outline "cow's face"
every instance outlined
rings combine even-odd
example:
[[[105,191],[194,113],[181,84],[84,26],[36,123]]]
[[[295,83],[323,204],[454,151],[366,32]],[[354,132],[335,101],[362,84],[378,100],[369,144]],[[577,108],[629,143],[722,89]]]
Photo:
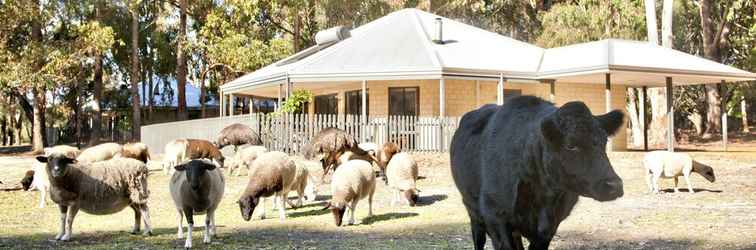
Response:
[[[76,160],[68,157],[62,154],[54,153],[48,156],[37,156],[36,159],[40,162],[46,164],[46,170],[51,177],[55,178],[62,177],[66,175],[70,168],[70,164],[76,163]]]
[[[561,107],[557,111],[545,118],[541,125],[542,132],[548,146],[544,156],[549,174],[556,178],[563,187],[578,194],[601,201],[615,200],[623,195],[623,182],[616,174],[606,154],[607,138],[623,127],[623,113],[616,110],[600,116],[593,116],[583,102],[570,102]]]

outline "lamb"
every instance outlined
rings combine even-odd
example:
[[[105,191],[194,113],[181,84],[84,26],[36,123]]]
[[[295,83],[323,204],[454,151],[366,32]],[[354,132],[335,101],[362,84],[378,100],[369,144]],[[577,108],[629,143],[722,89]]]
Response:
[[[357,202],[367,197],[369,209],[368,217],[372,217],[372,202],[375,189],[375,178],[372,166],[369,162],[361,160],[351,160],[338,167],[334,172],[331,183],[332,199],[326,205],[324,209],[330,209],[334,217],[336,226],[341,226],[345,211],[347,206],[349,206],[350,212],[350,218],[347,224],[354,225],[354,214]]]
[[[260,136],[253,130],[248,126],[239,123],[235,123],[226,127],[219,132],[216,143],[219,149],[224,147],[228,145],[234,145],[234,151],[238,151],[238,146],[246,144],[255,145],[262,145],[262,141],[260,140]]]
[[[281,220],[285,220],[285,201],[294,181],[296,172],[296,165],[292,159],[285,153],[277,151],[272,151],[261,154],[252,164],[249,174],[249,180],[246,188],[238,201],[243,219],[246,221],[250,220],[255,208],[258,204],[262,203],[262,212],[261,219],[265,219],[265,211],[264,200],[259,200],[267,197],[274,196],[274,203],[277,203],[276,198],[280,201],[279,216]]]
[[[394,190],[394,194],[392,200],[392,205],[400,201],[400,191],[410,206],[415,206],[418,200],[418,191],[416,187],[416,182],[418,175],[418,169],[416,161],[406,152],[395,154],[386,166],[386,174],[388,182],[388,186]]]
[[[310,173],[310,169],[316,169],[321,166],[319,161],[307,160],[303,158],[299,157],[294,157],[293,159],[296,166],[296,170],[293,184],[291,189],[298,192],[298,199],[296,205],[289,203],[292,207],[298,207],[302,206],[302,202],[303,198],[307,201],[314,201],[317,197],[316,179]]]
[[[177,171],[172,176],[169,186],[171,196],[178,211],[178,229],[177,238],[183,238],[183,216],[186,215],[188,233],[185,243],[186,248],[192,248],[192,232],[194,223],[193,214],[207,214],[205,220],[204,243],[210,243],[212,235],[216,234],[215,217],[215,211],[219,204],[224,192],[225,181],[221,170],[216,168],[216,165],[210,160],[203,159],[201,160],[193,160],[174,167]]]
[[[163,166],[164,173],[167,175],[172,171],[173,167],[177,165],[186,159],[186,153],[187,143],[188,143],[186,139],[176,139],[166,144],[164,149]]]
[[[149,150],[146,144],[137,142],[138,143],[127,143],[122,146],[121,157],[127,158],[131,158],[139,160],[145,163],[147,163],[150,158]]]
[[[228,161],[226,165],[229,169],[229,176],[237,169],[244,167],[249,171],[251,165],[257,157],[263,153],[267,152],[267,149],[263,146],[250,146],[238,150],[232,159]],[[241,171],[237,171],[235,176],[239,176]]]
[[[79,163],[91,163],[108,160],[120,155],[122,148],[121,144],[113,143],[104,143],[96,146],[85,149],[76,159]]]
[[[205,140],[193,139],[187,139],[186,150],[185,155],[186,159],[199,159],[203,158],[215,160],[222,168],[224,165],[224,159],[225,159],[219,149],[209,141]]]
[[[658,183],[660,178],[670,179],[674,179],[674,193],[679,192],[678,186],[678,177],[683,176],[687,184],[690,193],[694,193],[689,178],[691,172],[696,172],[712,183],[715,181],[715,176],[712,168],[694,160],[688,154],[663,151],[654,151],[646,154],[644,158],[644,164],[647,174],[647,184],[650,192],[659,193],[659,188]]]
[[[130,158],[121,158],[92,163],[81,163],[74,159],[58,153],[54,153],[49,156],[36,156],[37,160],[42,163],[46,163],[45,170],[48,174],[51,185],[50,189],[51,199],[58,204],[61,214],[60,232],[55,238],[56,240],[67,241],[71,238],[73,220],[80,209],[89,214],[99,215],[114,214],[129,206],[135,211],[135,221],[132,233],[138,233],[140,229],[140,219],[144,224],[145,228],[144,235],[151,235],[151,229],[147,201],[149,194],[147,184],[148,170],[144,163]]]

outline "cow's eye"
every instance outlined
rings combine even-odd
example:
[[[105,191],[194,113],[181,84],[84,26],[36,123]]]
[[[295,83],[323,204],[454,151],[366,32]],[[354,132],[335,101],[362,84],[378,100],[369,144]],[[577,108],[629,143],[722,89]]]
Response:
[[[578,147],[574,145],[570,144],[568,144],[564,147],[568,150],[571,151],[577,151],[578,149]]]

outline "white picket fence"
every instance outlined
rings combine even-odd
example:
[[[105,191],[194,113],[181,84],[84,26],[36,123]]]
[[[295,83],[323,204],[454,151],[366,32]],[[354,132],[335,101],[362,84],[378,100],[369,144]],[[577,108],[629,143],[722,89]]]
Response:
[[[376,117],[370,116],[364,124],[361,116],[353,115],[342,116],[332,115],[317,115],[293,114],[283,115],[261,114],[248,114],[242,115],[156,124],[141,127],[142,142],[148,145],[153,153],[162,153],[165,144],[172,140],[181,138],[202,139],[215,141],[220,130],[233,123],[241,123],[249,126],[261,134],[264,145],[271,150],[283,151],[289,153],[297,153],[303,145],[307,144],[321,130],[330,127],[339,128],[354,136],[360,142],[374,142],[380,145],[387,141],[396,142],[404,151],[417,152],[447,152],[453,135],[459,123],[459,117],[426,117],[404,116]]]

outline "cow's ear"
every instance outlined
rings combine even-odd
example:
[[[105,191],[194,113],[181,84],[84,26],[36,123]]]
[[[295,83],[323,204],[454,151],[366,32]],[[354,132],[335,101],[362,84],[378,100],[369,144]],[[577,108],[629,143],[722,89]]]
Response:
[[[541,131],[545,139],[552,143],[556,144],[560,143],[563,136],[559,128],[556,118],[556,113],[552,113],[552,114],[543,119],[541,123]]]
[[[611,136],[618,132],[624,123],[624,113],[618,110],[614,110],[610,112],[603,115],[597,116],[595,117],[604,131],[606,132],[608,136]]]

